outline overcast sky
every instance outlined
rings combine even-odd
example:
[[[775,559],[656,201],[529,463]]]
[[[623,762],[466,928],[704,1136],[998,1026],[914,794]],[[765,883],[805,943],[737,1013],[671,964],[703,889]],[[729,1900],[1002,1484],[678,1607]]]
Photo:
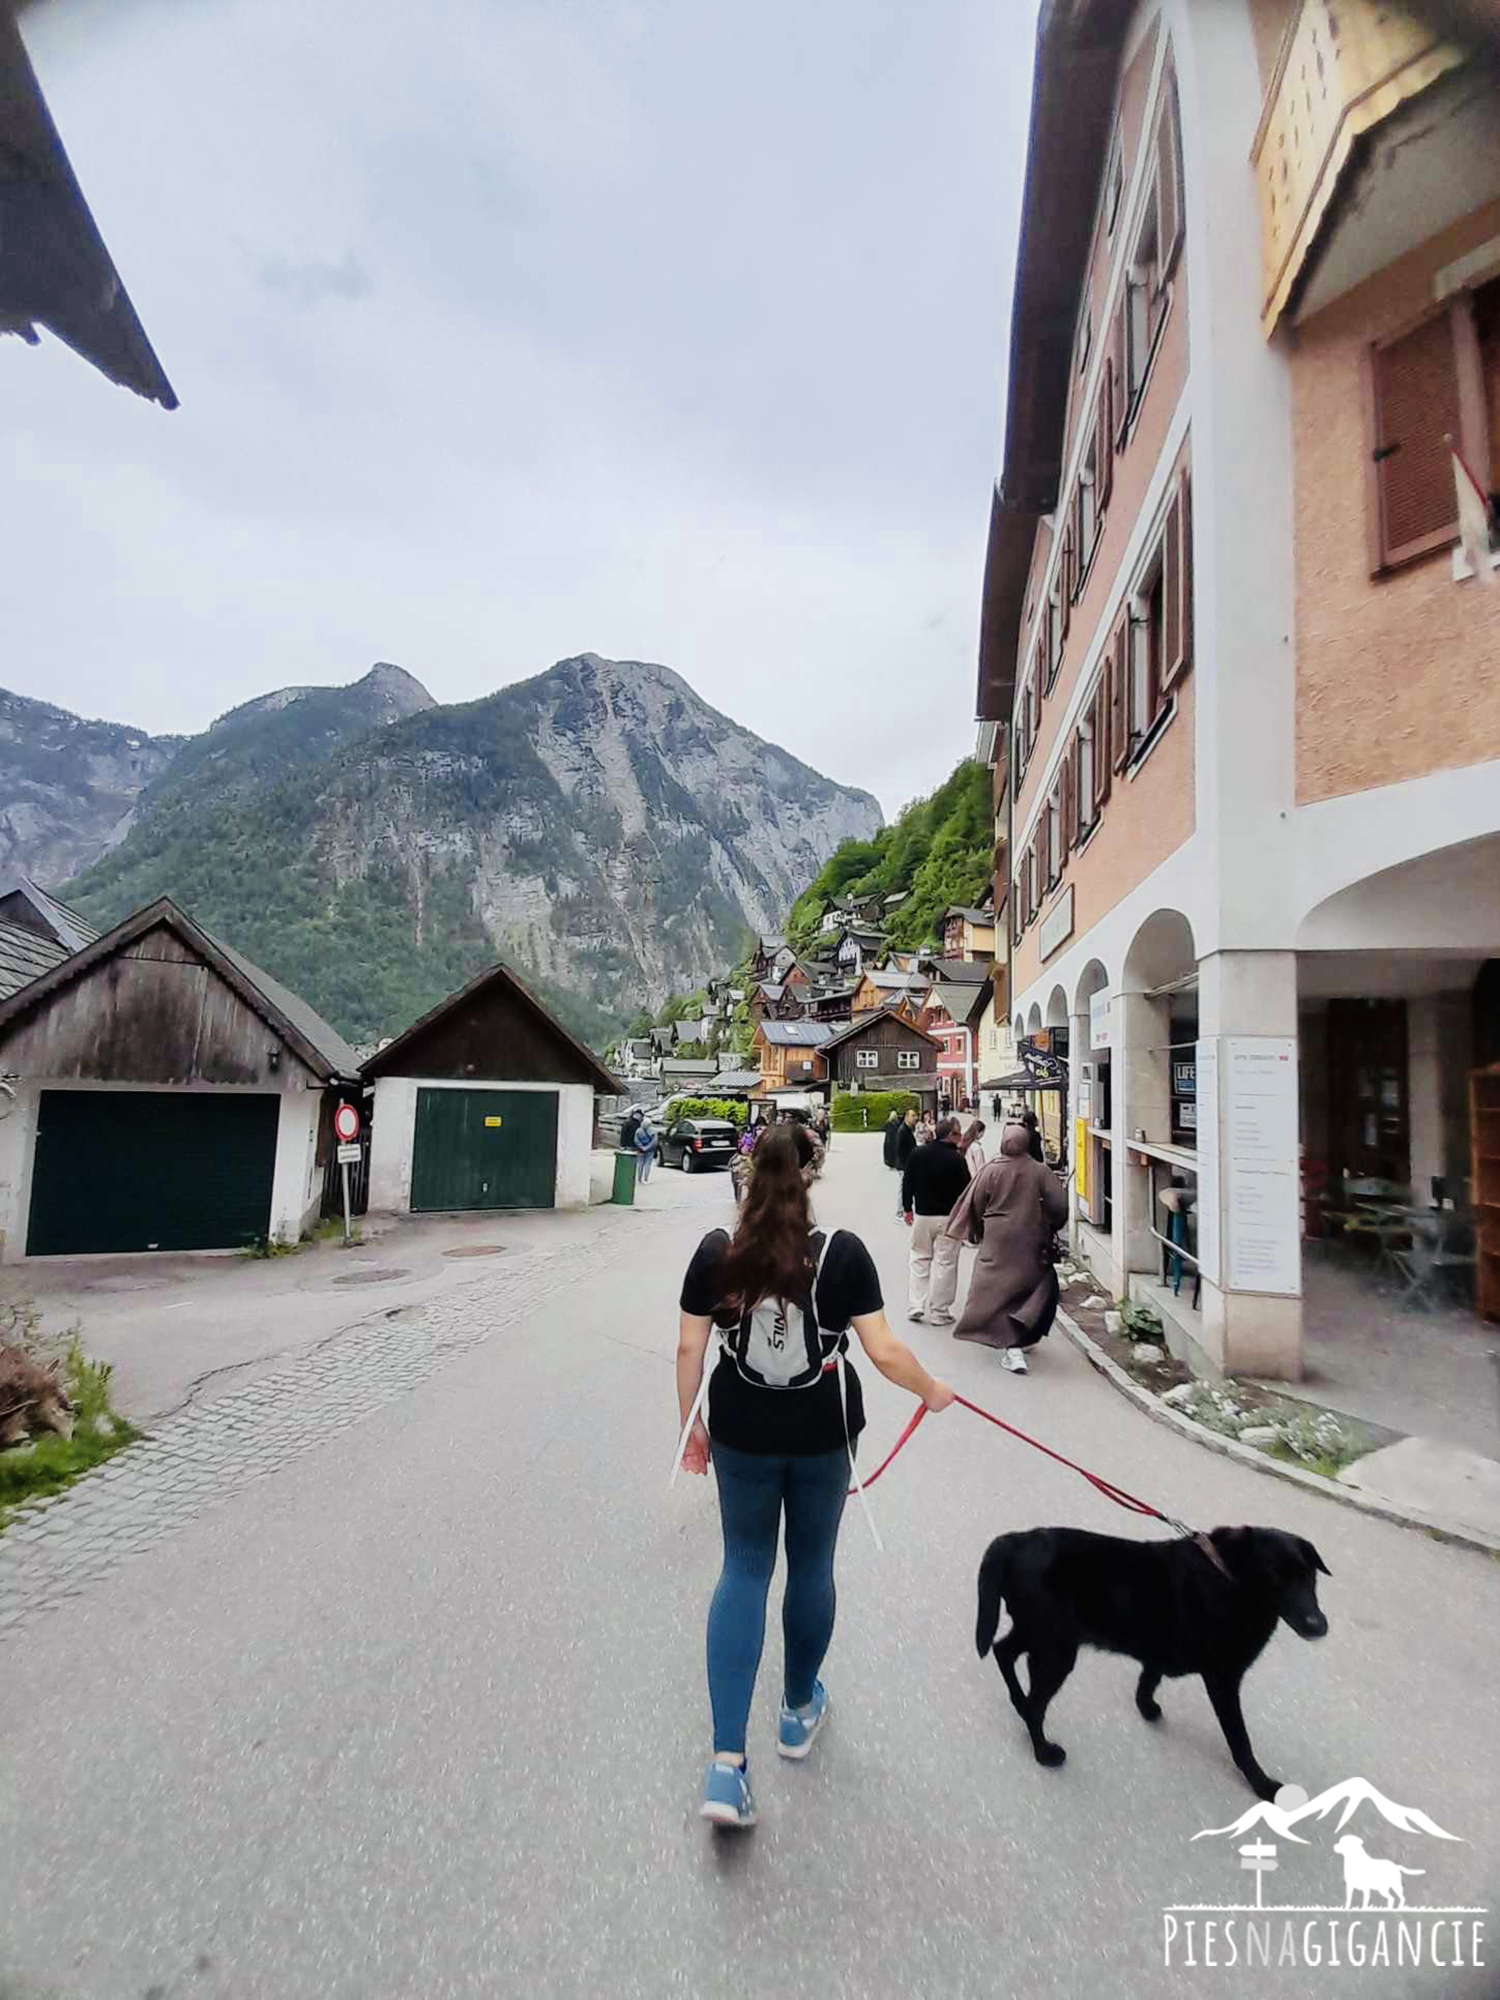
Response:
[[[474,698],[583,650],[670,664],[716,706],[837,778],[873,788],[889,812],[938,781],[971,744],[979,582],[1000,422],[1006,323],[1024,148],[1035,0],[435,0],[52,0],[25,16],[27,39],[76,171],[183,408],[171,416],[111,385],[57,344],[0,343],[0,474],[8,500],[0,605],[0,680],[22,692],[159,731],[199,729],[232,704],[284,682],[344,682],[385,658],[415,673],[442,702]]]

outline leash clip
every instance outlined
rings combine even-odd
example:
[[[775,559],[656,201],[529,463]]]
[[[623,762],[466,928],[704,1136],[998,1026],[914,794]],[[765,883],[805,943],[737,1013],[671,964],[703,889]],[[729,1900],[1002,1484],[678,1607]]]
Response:
[[[1212,1564],[1226,1579],[1233,1581],[1232,1575],[1208,1533],[1204,1531],[1195,1529],[1183,1521],[1174,1517],[1163,1516],[1168,1525],[1184,1538],[1194,1543]]]

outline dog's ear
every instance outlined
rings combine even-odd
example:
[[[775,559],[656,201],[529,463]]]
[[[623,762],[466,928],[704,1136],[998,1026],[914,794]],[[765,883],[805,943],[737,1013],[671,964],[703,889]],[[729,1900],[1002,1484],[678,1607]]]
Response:
[[[1298,1546],[1303,1556],[1314,1570],[1325,1575],[1332,1575],[1315,1546],[1309,1541],[1303,1538],[1298,1538]]]

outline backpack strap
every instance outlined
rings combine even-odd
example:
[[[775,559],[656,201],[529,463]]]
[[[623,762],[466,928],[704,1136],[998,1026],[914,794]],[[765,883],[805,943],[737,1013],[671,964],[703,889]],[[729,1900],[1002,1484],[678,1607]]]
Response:
[[[877,1551],[884,1554],[884,1547],[868,1501],[863,1483],[860,1479],[849,1433],[843,1351],[838,1350],[835,1360],[847,1455],[854,1485]]]

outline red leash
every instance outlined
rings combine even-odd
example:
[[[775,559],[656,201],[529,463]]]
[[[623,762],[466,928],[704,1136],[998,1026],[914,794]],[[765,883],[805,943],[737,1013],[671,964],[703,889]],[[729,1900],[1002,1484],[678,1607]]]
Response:
[[[1182,1533],[1189,1534],[1194,1532],[1183,1524],[1097,1474],[1068,1459],[1040,1441],[962,1396],[955,1394],[955,1401],[963,1407],[1081,1476],[1105,1497],[1128,1511],[1158,1520]],[[867,1489],[874,1485],[912,1437],[927,1413],[926,1405],[921,1402],[888,1455],[864,1483]]]

